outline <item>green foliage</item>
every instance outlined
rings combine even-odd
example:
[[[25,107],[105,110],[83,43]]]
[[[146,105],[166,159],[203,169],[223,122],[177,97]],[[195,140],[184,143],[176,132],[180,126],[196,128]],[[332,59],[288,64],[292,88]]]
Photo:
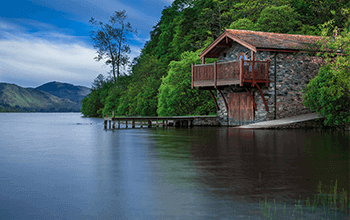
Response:
[[[320,44],[321,51],[327,51],[322,55],[325,58],[326,64],[320,68],[318,76],[311,80],[307,86],[303,91],[304,104],[312,110],[315,111],[325,117],[325,124],[329,126],[346,126],[350,125],[350,37],[349,28],[342,31],[339,36],[334,39],[330,37],[326,37],[325,34],[329,32],[326,26],[330,24],[326,24],[323,33],[324,37]],[[342,55],[336,53],[338,52],[342,53]]]
[[[273,6],[267,7],[263,9],[258,20],[257,21],[257,25],[261,31],[279,33],[295,33],[300,25],[299,16],[294,10],[294,9],[287,5],[282,5],[284,6]]]
[[[92,89],[91,93],[86,97],[82,100],[82,106],[81,111],[85,116],[96,117],[102,117],[104,112],[103,111],[108,95],[112,90],[110,89],[115,85],[114,81],[104,81],[102,85],[102,88],[96,89]]]
[[[191,63],[199,64],[200,60],[198,56],[199,55],[199,51],[195,52],[184,52],[181,56],[181,61],[173,61],[169,64],[169,68],[168,75],[162,78],[162,83],[159,88],[158,103],[158,115],[163,116],[173,116],[191,114],[199,114],[201,115],[215,112],[215,106],[212,100],[208,91],[203,91],[196,89],[191,90]]]
[[[132,67],[128,76],[119,77],[112,83],[100,76],[94,82],[92,91],[88,98],[84,98],[82,112],[86,115],[95,116],[110,115],[113,111],[118,115],[141,115],[145,116],[162,115],[178,115],[215,113],[215,106],[208,91],[190,90],[190,63],[200,63],[198,56],[200,50],[202,50],[220,35],[226,28],[296,34],[321,35],[320,25],[333,19],[328,34],[336,27],[345,28],[350,15],[349,1],[326,0],[322,1],[294,0],[268,0],[264,1],[256,0],[174,0],[171,5],[163,10],[161,18],[150,33],[150,40],[146,42],[139,57],[132,62]],[[345,84],[346,78],[346,67],[340,67],[341,62],[347,63],[338,57],[337,66],[330,65],[330,70],[325,67],[323,76],[328,78],[329,72],[338,71],[326,80],[332,79],[336,85]],[[120,24],[124,22],[125,15],[122,10],[116,17],[113,24]],[[96,27],[103,27],[105,31],[109,30],[105,24],[95,21]],[[94,37],[113,37],[107,34]],[[309,90],[315,91],[316,82]],[[345,94],[346,89],[342,89],[338,94]],[[213,62],[207,58],[208,63]],[[127,30],[127,24],[123,27]],[[316,97],[315,94],[308,97]],[[120,18],[120,23],[116,22]],[[114,63],[110,61],[108,65]],[[347,97],[343,95],[342,99]]]
[[[253,31],[259,29],[255,26],[257,25],[251,21],[251,20],[247,18],[242,18],[244,19],[240,19],[235,21],[231,23],[229,27],[230,29],[245,30],[251,30]]]
[[[127,43],[127,39],[126,36],[131,33],[138,33],[131,26],[130,22],[125,22],[126,17],[126,11],[124,10],[122,11],[115,11],[115,15],[111,16],[108,24],[104,24],[104,23],[93,18],[89,21],[92,26],[96,28],[96,30],[92,30],[90,33],[94,46],[97,50],[97,55],[94,59],[97,61],[105,60],[105,64],[113,66],[111,71],[115,83],[120,74],[121,68],[125,66],[128,62],[129,58],[127,54],[131,53],[130,47]]]

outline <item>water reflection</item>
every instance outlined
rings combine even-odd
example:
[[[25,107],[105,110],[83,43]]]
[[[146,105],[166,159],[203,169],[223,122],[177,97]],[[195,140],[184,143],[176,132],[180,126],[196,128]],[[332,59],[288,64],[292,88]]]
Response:
[[[349,133],[325,131],[321,132],[297,130],[240,130],[232,128],[215,129],[211,128],[200,128],[191,130],[176,130],[156,131],[164,137],[158,139],[159,144],[158,151],[162,152],[163,158],[181,159],[183,163],[190,163],[197,174],[194,180],[200,189],[211,189],[205,192],[218,197],[240,201],[244,195],[246,200],[255,201],[260,197],[268,196],[283,201],[293,201],[301,196],[305,198],[316,193],[316,188],[320,180],[325,185],[329,187],[331,180],[338,180],[338,189],[349,189]],[[262,177],[259,182],[259,173]],[[180,139],[176,136],[183,137]]]
[[[2,133],[0,140],[0,218],[9,219],[241,219],[247,219],[248,209],[257,205],[258,198],[267,196],[278,201],[296,200],[300,194],[305,198],[316,191],[317,183],[321,180],[324,185],[329,185],[331,180],[338,179],[338,189],[349,189],[349,133],[307,131],[239,130],[231,128],[195,128],[191,129],[157,128],[104,130],[101,119],[82,118],[77,114],[0,114],[0,129]],[[259,182],[259,172],[262,176]],[[55,123],[56,118],[61,121]]]

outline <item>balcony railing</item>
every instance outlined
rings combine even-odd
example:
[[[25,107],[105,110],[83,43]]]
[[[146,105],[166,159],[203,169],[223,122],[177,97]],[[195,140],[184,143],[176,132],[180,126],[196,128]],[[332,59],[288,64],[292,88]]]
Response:
[[[238,85],[242,86],[246,84],[252,84],[253,86],[257,83],[265,83],[267,87],[269,82],[268,73],[268,61],[255,61],[239,60],[241,61],[236,61],[216,63],[195,65],[192,65],[192,87],[206,87],[210,88],[213,87],[215,88],[219,86]]]

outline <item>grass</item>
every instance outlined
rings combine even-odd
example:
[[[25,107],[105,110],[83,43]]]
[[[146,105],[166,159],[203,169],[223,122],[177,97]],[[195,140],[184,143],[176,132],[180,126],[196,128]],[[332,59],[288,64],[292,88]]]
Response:
[[[305,201],[301,201],[301,196],[299,196],[299,199],[294,201],[294,210],[289,210],[286,214],[286,203],[282,206],[283,210],[283,215],[279,215],[278,218],[276,216],[277,208],[275,198],[270,203],[265,196],[265,200],[259,201],[259,206],[263,219],[292,219],[303,219],[303,217],[309,216],[311,217],[316,215],[319,216],[323,215],[322,219],[336,218],[338,212],[348,213],[350,209],[350,205],[348,201],[348,192],[343,188],[339,193],[337,190],[337,179],[334,185],[331,184],[329,193],[322,189],[322,182],[320,180],[317,190],[318,193],[314,194],[313,198],[308,197]],[[273,204],[273,211],[271,209]],[[316,213],[316,207],[318,211]],[[249,215],[251,212],[249,209]]]

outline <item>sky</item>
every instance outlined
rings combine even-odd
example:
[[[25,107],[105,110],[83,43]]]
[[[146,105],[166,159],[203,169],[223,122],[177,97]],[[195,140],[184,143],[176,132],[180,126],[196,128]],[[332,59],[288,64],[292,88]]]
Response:
[[[139,55],[144,45],[150,38],[150,32],[160,19],[162,10],[167,6],[171,6],[172,0],[11,0],[1,4],[0,11],[0,82],[11,83],[24,87],[37,87],[48,82],[55,81],[90,87],[94,79],[100,74],[107,76],[110,69],[103,61],[97,62],[93,59],[96,55],[96,51],[88,34],[92,29],[89,23],[91,17],[106,23],[115,11],[126,10],[127,16],[126,21],[131,23],[132,27],[138,31],[138,36],[130,36],[129,43],[131,50],[130,56],[131,60]]]

